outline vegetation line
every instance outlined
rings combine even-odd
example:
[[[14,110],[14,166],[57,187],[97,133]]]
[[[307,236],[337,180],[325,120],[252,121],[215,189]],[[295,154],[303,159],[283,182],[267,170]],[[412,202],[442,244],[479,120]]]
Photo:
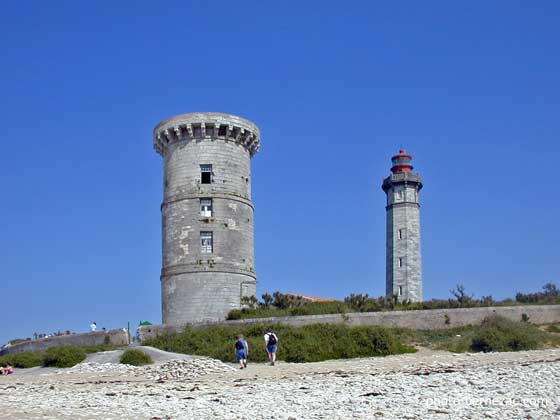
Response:
[[[304,296],[276,292],[263,294],[260,301],[253,296],[242,298],[243,309],[236,309],[228,312],[227,320],[307,315],[342,314],[356,312],[368,312],[443,309],[505,306],[528,305],[560,304],[560,290],[552,283],[547,283],[540,292],[526,294],[517,293],[514,299],[495,300],[492,296],[484,296],[479,299],[468,293],[462,283],[450,291],[452,297],[448,299],[434,299],[422,302],[398,301],[397,297],[383,297],[373,298],[366,294],[352,294],[341,301],[334,300],[317,302],[309,301]]]

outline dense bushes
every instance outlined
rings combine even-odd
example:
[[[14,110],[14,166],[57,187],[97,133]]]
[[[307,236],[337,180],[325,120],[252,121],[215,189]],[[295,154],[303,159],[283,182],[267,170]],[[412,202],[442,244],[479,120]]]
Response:
[[[62,368],[67,367],[71,367],[85,360],[86,356],[84,349],[77,346],[67,345],[68,346],[53,347],[48,349],[45,354],[43,362],[43,365],[49,367],[57,367]]]
[[[474,351],[490,352],[495,351],[511,351],[530,350],[538,348],[540,343],[546,340],[546,334],[534,326],[523,322],[515,322],[499,317],[491,317],[484,320],[478,331],[475,332],[470,347]]]
[[[554,324],[552,325],[548,325],[547,327],[547,331],[551,333],[560,333],[560,324]]]
[[[82,361],[86,358],[86,353],[83,348],[75,346],[63,346],[61,347],[54,347],[49,349],[45,352],[25,352],[8,355],[0,357],[0,365],[4,365],[9,364],[14,367],[19,368],[29,368],[38,366],[55,367],[71,367]]]
[[[277,325],[215,326],[203,328],[187,327],[182,333],[159,336],[150,340],[146,344],[169,351],[207,356],[230,362],[234,361],[233,345],[236,334],[243,333],[249,344],[250,360],[259,362],[266,361],[263,333],[269,326],[279,334],[279,359],[291,362],[310,362],[334,359],[380,356],[414,351],[412,344],[431,348],[456,352],[520,351],[560,345],[560,337],[541,330],[537,327],[526,322],[509,320],[501,317],[492,316],[484,320],[482,324],[442,330],[419,331],[401,328],[367,327],[350,327],[345,325],[315,324],[297,328],[284,325]]]
[[[401,343],[391,330],[381,327],[350,327],[343,325],[321,324],[310,325],[297,328],[283,325],[265,325],[261,324],[240,327],[218,326],[203,328],[195,328],[187,327],[182,333],[162,335],[147,341],[146,344],[168,351],[208,356],[229,362],[235,362],[235,357],[233,348],[236,334],[242,333],[248,341],[249,349],[249,360],[254,361],[265,361],[267,357],[265,352],[263,334],[269,326],[279,335],[279,346],[278,359],[290,362],[310,362],[334,359],[378,356],[414,352],[414,348]]]
[[[13,354],[0,357],[0,366],[4,366],[8,364],[14,367],[19,368],[29,368],[37,366],[41,366],[43,362],[43,354],[36,352],[23,352],[21,353]]]
[[[524,304],[560,304],[560,292],[553,283],[548,283],[543,288],[542,292],[527,294],[518,293],[515,300],[509,298],[501,301],[494,300],[492,296],[483,296],[479,299],[466,292],[465,288],[461,283],[450,291],[452,298],[446,299],[433,299],[421,302],[400,302],[394,297],[371,297],[367,294],[351,294],[342,301],[314,302],[307,301],[301,296],[275,292],[271,295],[267,293],[262,295],[262,300],[258,301],[255,297],[245,297],[242,302],[245,308],[230,311],[227,318],[231,320],[236,319],[277,317],[286,316],[346,313],[357,312],[372,312],[394,310],[419,310],[440,309],[519,305]]]
[[[128,349],[121,355],[120,359],[120,363],[125,364],[136,366],[148,365],[153,363],[153,359],[149,355],[142,351],[137,349]]]
[[[555,284],[551,283],[546,283],[543,287],[541,292],[525,294],[521,293],[517,293],[516,297],[516,301],[521,303],[544,304],[560,304],[560,291]]]
[[[110,351],[118,349],[119,347],[111,344],[107,344],[103,343],[105,344],[89,345],[83,345],[78,347],[82,348],[87,353],[95,353],[99,352]]]
[[[528,350],[560,345],[560,337],[541,330],[537,327],[526,322],[513,321],[497,316],[492,316],[484,320],[481,325],[473,325],[445,330],[425,331],[402,330],[402,339],[414,341],[424,346],[435,349],[446,350],[454,352],[479,352]]]
[[[71,367],[78,363],[82,362],[86,357],[86,353],[93,353],[103,351],[113,350],[117,347],[110,345],[101,344],[93,346],[68,346],[54,347],[49,349],[45,352],[33,352],[29,351],[7,355],[0,357],[0,366],[8,364],[17,368],[29,368],[38,366],[67,367]]]

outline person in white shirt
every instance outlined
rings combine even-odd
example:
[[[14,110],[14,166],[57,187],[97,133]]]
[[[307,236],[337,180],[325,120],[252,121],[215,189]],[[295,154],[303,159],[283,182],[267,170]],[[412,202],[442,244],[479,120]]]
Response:
[[[274,367],[276,359],[276,354],[278,350],[278,337],[273,331],[269,330],[264,335],[265,342],[265,346],[268,356],[270,363]]]
[[[90,324],[90,328],[92,332],[95,332],[97,328],[96,322],[93,322]]]

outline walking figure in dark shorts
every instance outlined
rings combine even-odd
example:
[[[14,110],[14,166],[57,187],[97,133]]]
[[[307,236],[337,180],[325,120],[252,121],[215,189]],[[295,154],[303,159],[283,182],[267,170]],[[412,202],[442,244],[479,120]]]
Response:
[[[265,342],[265,346],[268,356],[270,363],[274,367],[276,359],[276,354],[278,350],[278,337],[273,331],[269,330],[264,335]]]
[[[238,334],[237,339],[235,343],[235,348],[236,358],[240,365],[240,369],[247,368],[247,360],[249,352],[248,347],[247,341],[244,339],[242,334]]]

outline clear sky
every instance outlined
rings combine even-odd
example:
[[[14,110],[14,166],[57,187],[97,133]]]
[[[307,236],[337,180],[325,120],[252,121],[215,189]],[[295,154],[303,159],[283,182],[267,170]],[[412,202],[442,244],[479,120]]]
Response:
[[[501,298],[542,288],[543,283],[560,280],[559,166],[560,144],[560,4],[554,1],[382,2],[363,1],[271,2],[255,1],[167,2],[3,1],[0,6],[0,107],[2,151],[0,155],[0,291],[0,340],[65,329],[84,331],[92,320],[108,328],[161,320],[160,304],[162,161],[152,148],[152,128],[160,121],[175,114],[196,111],[217,111],[241,115],[255,122],[262,129],[261,151],[252,159],[258,293],[277,291],[341,298],[351,293],[384,294],[385,258],[385,198],[380,183],[389,172],[391,156],[402,146],[414,156],[415,169],[424,177],[421,208],[425,298],[449,297],[449,289],[462,282],[475,296],[490,295]]]

